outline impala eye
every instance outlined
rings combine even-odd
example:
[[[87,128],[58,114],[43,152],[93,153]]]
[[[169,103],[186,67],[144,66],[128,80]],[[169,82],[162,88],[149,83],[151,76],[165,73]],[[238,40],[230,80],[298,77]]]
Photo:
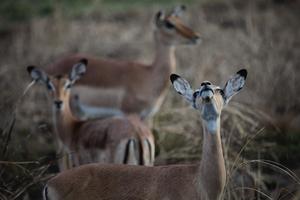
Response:
[[[167,21],[165,23],[166,28],[171,29],[173,29],[175,26],[171,23]]]
[[[71,81],[68,81],[68,79],[65,83],[64,87],[65,89],[69,89],[73,86],[72,85]]]
[[[46,86],[48,90],[50,90],[54,91],[55,89],[52,83],[53,82],[48,81],[47,82]]]
[[[220,88],[218,88],[217,87],[216,92],[218,92],[223,96],[224,95],[224,91]]]
[[[48,90],[52,90],[51,84],[47,84],[47,88]]]
[[[67,84],[66,84],[65,88],[68,89],[72,88],[71,87],[71,84],[69,83]]]
[[[193,97],[194,99],[198,97],[197,96],[200,94],[200,91],[196,91],[193,93]]]

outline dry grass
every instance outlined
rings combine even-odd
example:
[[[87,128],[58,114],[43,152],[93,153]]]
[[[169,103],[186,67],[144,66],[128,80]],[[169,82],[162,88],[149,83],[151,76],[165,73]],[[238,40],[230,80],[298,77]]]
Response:
[[[266,155],[272,154],[269,149],[278,148],[275,140],[257,139],[270,133],[283,134],[300,134],[300,96],[298,96],[300,71],[299,24],[299,4],[295,3],[278,5],[266,0],[233,3],[229,1],[222,2],[216,1],[192,6],[187,12],[186,21],[202,34],[203,43],[194,47],[180,47],[177,51],[177,72],[197,85],[205,79],[222,85],[230,75],[242,67],[248,68],[249,74],[245,90],[238,95],[223,113],[222,120],[222,135],[228,172],[229,181],[224,195],[225,199],[293,199],[292,195],[282,198],[299,187],[299,179],[281,164],[281,160],[272,155],[276,163],[264,160]],[[27,23],[21,23],[1,33],[0,43],[2,48],[0,52],[0,78],[1,100],[0,111],[2,116],[0,122],[2,143],[8,132],[3,129],[11,123],[11,115],[13,108],[30,80],[25,69],[28,64],[42,66],[51,63],[65,54],[76,52],[84,52],[103,57],[139,60],[143,62],[151,62],[154,46],[152,41],[153,17],[159,6],[129,10],[117,12],[91,13],[75,19],[65,19],[63,13],[56,11],[53,16],[34,19]],[[45,172],[51,157],[55,157],[52,134],[51,107],[43,87],[35,86],[24,96],[17,109],[15,126],[11,133],[7,150],[7,157],[1,157],[0,167],[8,172],[10,176],[1,174],[3,181],[10,180],[15,176],[28,177],[24,183],[32,181],[29,177],[35,177],[36,183],[45,179],[45,173],[56,171],[55,167]],[[154,117],[154,130],[157,135],[158,152],[157,164],[198,161],[201,151],[201,124],[196,112],[191,109],[171,88],[160,112]],[[0,182],[0,195],[17,194],[22,198],[25,186],[21,184],[17,187],[18,182],[4,183]],[[21,163],[29,160],[39,160],[41,163]],[[299,168],[299,162],[288,167]],[[25,175],[28,169],[30,175]]]

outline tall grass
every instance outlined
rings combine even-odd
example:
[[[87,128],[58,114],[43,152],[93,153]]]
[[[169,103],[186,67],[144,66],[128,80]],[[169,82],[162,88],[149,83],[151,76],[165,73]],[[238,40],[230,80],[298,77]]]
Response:
[[[260,199],[281,199],[280,194],[287,194],[284,189],[294,194],[299,182],[298,177],[286,167],[297,169],[300,165],[296,156],[300,155],[297,140],[293,136],[299,135],[300,114],[299,81],[300,74],[299,63],[299,3],[277,5],[270,1],[213,1],[194,3],[188,7],[187,14],[184,19],[202,35],[203,41],[200,45],[191,47],[184,46],[177,49],[176,53],[177,63],[177,73],[192,81],[194,86],[205,80],[209,80],[218,85],[223,85],[230,75],[242,67],[248,69],[249,75],[245,88],[222,113],[222,137],[228,173],[228,183],[224,195],[225,199],[253,198]],[[27,65],[45,66],[66,54],[77,52],[83,52],[102,57],[136,60],[147,63],[151,62],[154,52],[152,35],[154,15],[160,5],[146,6],[141,6],[126,10],[79,10],[78,15],[65,17],[63,8],[53,7],[52,14],[42,18],[34,17],[27,21],[1,29],[0,46],[0,80],[1,100],[0,109],[1,115],[0,124],[3,138],[1,142],[5,148],[6,157],[0,157],[2,174],[0,186],[0,198],[22,198],[29,186],[36,185],[39,192],[41,183],[48,177],[49,171],[54,172],[53,165],[46,171],[51,161],[55,162],[55,147],[52,135],[52,121],[50,105],[44,88],[35,85],[20,102],[16,114],[13,109],[30,79],[25,69]],[[196,112],[189,108],[171,89],[160,111],[154,118],[154,128],[158,145],[157,164],[182,163],[196,162],[200,160],[201,146],[201,124]],[[290,152],[293,152],[293,164],[282,162],[291,158]],[[298,199],[290,194],[286,199]],[[277,152],[284,146],[284,152]]]
[[[23,93],[18,99],[12,110],[9,122],[2,132],[0,134],[1,141],[0,146],[0,167],[1,165],[0,172],[1,183],[0,188],[0,197],[4,200],[8,199],[13,200],[18,199],[24,195],[30,187],[49,179],[49,175],[45,174],[49,166],[45,164],[43,164],[37,160],[33,161],[9,161],[9,157],[8,150],[11,143],[11,139],[13,138],[14,128],[16,124],[16,115],[18,111],[18,106],[21,102],[29,90],[34,84],[36,82],[32,82],[28,84]]]

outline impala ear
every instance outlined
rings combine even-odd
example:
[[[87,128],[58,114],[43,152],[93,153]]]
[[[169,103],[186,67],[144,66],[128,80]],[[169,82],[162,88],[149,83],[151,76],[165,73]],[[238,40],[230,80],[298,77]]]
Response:
[[[164,23],[164,21],[165,15],[163,11],[158,11],[156,14],[155,19],[155,23],[157,27],[161,27]]]
[[[223,89],[224,94],[223,95],[224,100],[225,104],[227,104],[233,96],[237,94],[243,87],[245,83],[247,75],[247,70],[245,69],[241,69],[228,80],[225,85]]]
[[[27,70],[29,74],[33,80],[33,81],[38,82],[45,84],[48,90],[54,90],[53,84],[51,82],[47,75],[43,70],[38,68],[34,66],[29,66],[28,65]]]
[[[178,93],[184,97],[188,102],[193,103],[193,94],[194,92],[192,88],[191,89],[189,82],[184,79],[179,76],[180,75],[175,74],[171,74],[170,79],[174,88],[177,92]]]
[[[48,79],[48,77],[46,73],[42,70],[34,66],[28,66],[27,69],[27,71],[31,77],[35,82],[46,82]]]
[[[173,10],[171,14],[172,15],[179,17],[180,17],[185,10],[186,10],[186,6],[184,5],[178,5],[180,6],[176,6]]]
[[[85,74],[86,70],[86,67],[88,63],[87,59],[84,58],[80,60],[79,63],[75,64],[72,69],[69,75],[70,82],[73,84],[78,80],[80,79],[83,74]]]

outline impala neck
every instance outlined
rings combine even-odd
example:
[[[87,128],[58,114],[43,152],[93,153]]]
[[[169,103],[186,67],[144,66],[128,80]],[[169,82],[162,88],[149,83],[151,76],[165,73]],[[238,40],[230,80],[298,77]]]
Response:
[[[176,64],[175,55],[175,46],[166,42],[164,37],[157,29],[154,33],[155,47],[155,57],[153,62],[152,65],[154,71],[161,74],[160,77],[165,74],[168,76],[173,72],[175,71]]]
[[[60,110],[54,107],[54,122],[58,137],[59,137],[59,139],[63,141],[63,143],[68,145],[69,146],[72,144],[74,135],[74,130],[80,121],[77,117],[75,117],[71,109],[70,100],[70,98],[65,98],[63,101],[63,108]]]
[[[155,53],[155,57],[153,62],[149,71],[149,75],[146,84],[151,84],[152,92],[150,97],[154,103],[154,105],[151,111],[147,110],[147,117],[150,111],[152,116],[160,107],[166,94],[169,83],[169,77],[171,73],[174,73],[176,65],[175,58],[175,45],[167,44],[161,33],[157,29],[154,33],[155,44],[156,46]]]
[[[220,116],[216,119],[211,121],[207,121],[203,120],[203,138],[202,158],[199,171],[200,175],[200,193],[207,195],[205,198],[210,199],[218,199],[223,190],[225,185],[226,175],[225,164],[223,155],[221,139],[220,132]]]

